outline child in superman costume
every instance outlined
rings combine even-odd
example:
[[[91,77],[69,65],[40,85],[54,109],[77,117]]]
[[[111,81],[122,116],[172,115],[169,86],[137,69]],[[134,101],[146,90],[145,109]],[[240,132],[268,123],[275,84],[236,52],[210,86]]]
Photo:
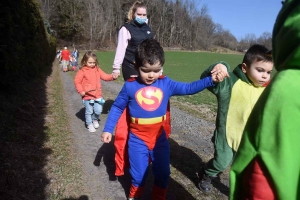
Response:
[[[230,172],[230,200],[254,199],[253,200],[263,199],[300,200],[300,150],[299,146],[300,136],[300,85],[298,82],[300,79],[300,0],[288,0],[283,2],[283,6],[278,15],[273,30],[272,43],[273,47],[272,51],[274,63],[277,73],[274,77],[257,102],[248,120],[240,146]]]
[[[200,80],[189,83],[183,83],[174,81],[165,76],[161,76],[161,72],[164,61],[164,53],[163,49],[157,41],[153,39],[147,39],[139,45],[135,54],[136,68],[139,74],[138,78],[129,79],[124,85],[112,106],[101,136],[101,140],[106,143],[110,142],[114,128],[123,112],[127,106],[130,118],[128,145],[128,150],[130,169],[129,169],[132,179],[132,184],[130,190],[129,199],[136,199],[142,196],[142,192],[144,187],[149,164],[149,160],[152,162],[154,179],[154,184],[151,198],[154,200],[164,200],[166,197],[166,190],[170,173],[170,150],[165,129],[165,125],[167,121],[167,110],[169,98],[174,95],[190,95],[201,91],[207,87],[213,86],[215,82],[221,82],[228,74],[226,68],[217,67],[212,70],[212,75]]]

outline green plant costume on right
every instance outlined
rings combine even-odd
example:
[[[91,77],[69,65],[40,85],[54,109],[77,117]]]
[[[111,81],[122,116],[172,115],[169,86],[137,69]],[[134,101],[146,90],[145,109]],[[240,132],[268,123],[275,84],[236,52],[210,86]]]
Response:
[[[254,108],[250,116],[244,132],[243,138],[230,172],[230,199],[240,200],[241,199],[267,199],[300,200],[300,82],[300,0],[287,0],[279,13],[274,27],[272,40],[273,44],[272,54],[273,54],[274,65],[278,72],[261,96]]]

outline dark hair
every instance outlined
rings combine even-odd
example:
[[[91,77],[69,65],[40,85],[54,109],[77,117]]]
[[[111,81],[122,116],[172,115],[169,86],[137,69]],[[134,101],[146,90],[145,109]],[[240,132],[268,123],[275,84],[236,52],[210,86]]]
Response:
[[[95,60],[96,64],[96,66],[100,66],[99,65],[96,54],[95,53],[91,51],[87,51],[84,55],[81,61],[81,66],[79,67],[80,69],[86,65],[89,58],[91,57]]]
[[[148,63],[151,65],[153,65],[159,62],[161,65],[162,67],[164,63],[164,51],[159,42],[158,42],[154,39],[146,39],[138,45],[138,46],[135,53],[135,66],[137,69],[142,66],[146,63]]]
[[[243,59],[243,63],[245,63],[249,68],[253,62],[257,62],[261,61],[266,62],[273,62],[271,51],[264,46],[259,44],[254,44],[249,48],[245,54],[244,58]]]

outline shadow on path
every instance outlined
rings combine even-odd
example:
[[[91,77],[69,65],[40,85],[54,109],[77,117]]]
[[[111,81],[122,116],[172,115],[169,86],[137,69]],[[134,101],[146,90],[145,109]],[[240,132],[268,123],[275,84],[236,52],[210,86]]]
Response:
[[[112,105],[114,102],[114,101],[109,99],[108,101],[107,99],[103,106],[103,109],[101,114],[108,114],[109,110],[110,110]],[[85,122],[85,107],[83,107],[76,113],[76,117],[82,121]],[[100,117],[101,119],[101,116]]]
[[[83,195],[78,198],[66,198],[60,200],[89,200],[89,197],[85,195]]]
[[[171,138],[169,138],[170,147],[171,151],[171,165],[181,172],[183,174],[192,181],[197,188],[198,188],[198,184],[199,180],[198,175],[200,171],[200,170],[205,164],[201,158],[194,152],[192,150],[180,145],[174,140]],[[228,196],[228,194],[229,188],[221,182],[219,177],[212,181],[212,185],[218,190],[225,195]]]
[[[76,117],[82,121],[83,122],[85,122],[85,107],[81,108],[76,114]]]
[[[118,180],[119,182],[122,186],[125,192],[125,195],[128,196],[131,183],[131,177],[128,169],[125,170],[125,172],[124,176],[122,176],[116,177],[114,174],[116,166],[115,165],[114,157],[115,151],[113,143],[114,139],[108,144],[103,144],[99,149],[93,163],[95,166],[99,166],[103,163],[106,167],[106,170],[109,176],[109,180],[106,181],[111,181]],[[190,193],[175,180],[171,178],[170,177],[167,195],[167,200],[183,200],[181,199],[193,200],[195,199]],[[154,176],[153,178],[151,167],[151,163],[149,166],[148,175],[146,183],[145,190],[143,195],[143,199],[146,200],[150,199],[153,182]]]

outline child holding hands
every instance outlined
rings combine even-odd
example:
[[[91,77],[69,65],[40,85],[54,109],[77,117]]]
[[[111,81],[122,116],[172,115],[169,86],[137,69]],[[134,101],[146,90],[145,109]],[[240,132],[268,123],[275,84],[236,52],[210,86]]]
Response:
[[[240,64],[230,73],[230,78],[228,78],[221,83],[217,83],[215,86],[207,88],[218,98],[218,108],[216,120],[216,128],[212,139],[215,149],[214,156],[201,170],[199,176],[200,180],[198,185],[200,190],[204,192],[210,192],[212,187],[211,182],[218,174],[222,172],[230,165],[239,146],[242,136],[243,131],[249,116],[256,102],[270,80],[270,76],[273,68],[272,56],[269,50],[265,46],[257,44],[253,44],[247,51],[243,59],[242,64]],[[216,66],[230,67],[226,62],[221,62],[212,65],[201,75],[201,79],[210,75],[210,70]]]
[[[105,101],[102,96],[102,92],[101,83],[100,79],[106,81],[111,81],[119,77],[118,75],[112,74],[107,74],[99,68],[99,65],[96,54],[91,51],[87,51],[82,58],[81,63],[80,69],[77,73],[75,77],[74,82],[76,89],[81,96],[82,96],[82,100],[85,107],[85,119],[86,125],[89,131],[94,133],[99,126],[98,120],[103,108],[103,105]]]
[[[132,179],[132,184],[130,190],[129,199],[135,199],[141,197],[145,183],[146,176],[150,159],[152,162],[154,178],[155,178],[151,199],[156,200],[163,200],[166,196],[166,190],[170,173],[170,151],[165,128],[167,119],[166,114],[168,102],[171,96],[178,95],[189,95],[194,94],[203,90],[207,87],[214,86],[214,82],[221,82],[228,74],[226,69],[219,67],[212,70],[213,74],[203,79],[188,83],[183,83],[172,80],[165,76],[161,76],[161,72],[164,61],[164,53],[163,49],[157,41],[153,39],[145,39],[137,48],[135,55],[135,67],[139,74],[137,78],[133,78],[126,81],[110,110],[101,138],[102,142],[109,143],[111,140],[113,131],[123,111],[127,106],[130,117],[128,147],[128,151],[130,167],[130,172]]]

